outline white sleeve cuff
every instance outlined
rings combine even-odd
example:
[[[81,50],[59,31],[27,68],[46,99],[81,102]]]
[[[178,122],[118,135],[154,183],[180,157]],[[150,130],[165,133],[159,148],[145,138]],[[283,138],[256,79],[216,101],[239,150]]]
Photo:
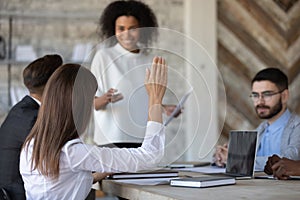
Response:
[[[147,124],[146,135],[144,136],[149,136],[158,135],[162,133],[163,133],[165,128],[163,124],[158,122],[152,121],[148,121]]]

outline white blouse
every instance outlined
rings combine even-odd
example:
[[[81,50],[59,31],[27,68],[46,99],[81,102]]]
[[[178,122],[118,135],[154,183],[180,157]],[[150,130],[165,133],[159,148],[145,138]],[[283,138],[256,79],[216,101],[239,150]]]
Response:
[[[33,140],[30,144],[28,152],[22,150],[20,158],[20,172],[24,181],[27,200],[60,200],[65,199],[75,200],[85,199],[91,188],[93,180],[92,171],[101,172],[133,172],[140,170],[148,169],[156,166],[163,156],[164,152],[165,134],[165,127],[160,123],[148,121],[145,138],[141,147],[128,149],[124,148],[107,148],[84,144],[80,139],[75,139],[66,143],[62,149],[60,159],[60,169],[59,178],[56,180],[51,179],[42,175],[36,170],[31,171],[31,159],[33,144]]]

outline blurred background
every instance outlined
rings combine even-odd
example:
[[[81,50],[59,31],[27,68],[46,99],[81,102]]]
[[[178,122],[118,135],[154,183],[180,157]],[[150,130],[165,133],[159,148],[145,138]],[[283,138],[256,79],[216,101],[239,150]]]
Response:
[[[281,69],[288,75],[290,83],[290,109],[300,115],[300,0],[153,0],[142,0],[152,8],[158,19],[159,27],[173,30],[182,33],[205,48],[212,61],[216,64],[218,71],[212,70],[212,64],[204,60],[195,65],[208,80],[212,94],[212,106],[209,110],[210,125],[204,134],[200,129],[204,122],[193,123],[193,120],[199,121],[199,113],[193,111],[193,103],[191,102],[186,105],[185,111],[178,121],[172,122],[168,128],[168,137],[172,138],[175,134],[179,137],[180,143],[172,144],[169,154],[181,155],[182,145],[192,138],[195,142],[188,144],[188,149],[181,158],[187,160],[204,159],[210,159],[212,143],[223,143],[227,141],[229,131],[235,129],[254,129],[261,122],[256,116],[250,97],[249,99],[251,78],[260,70],[269,67],[277,67]],[[31,61],[46,54],[55,53],[62,55],[64,62],[87,62],[86,58],[100,40],[97,33],[98,20],[104,8],[112,0],[1,0],[0,5],[0,122],[1,124],[10,108],[26,94],[22,81],[22,70]],[[191,46],[184,40],[178,43],[174,42],[168,44],[175,48],[183,48],[183,52],[197,57],[197,52],[190,52]],[[178,84],[176,92],[179,97],[185,94],[186,88],[180,87],[180,83],[171,80],[171,84]],[[193,79],[192,75],[188,68],[178,66],[177,71]],[[209,155],[200,156],[199,147],[209,150]],[[211,137],[213,142],[203,146],[203,140]],[[195,96],[201,98],[201,91],[195,88]],[[206,108],[202,108],[201,113],[206,113]],[[176,80],[176,76],[169,79]],[[225,93],[221,92],[225,88]]]

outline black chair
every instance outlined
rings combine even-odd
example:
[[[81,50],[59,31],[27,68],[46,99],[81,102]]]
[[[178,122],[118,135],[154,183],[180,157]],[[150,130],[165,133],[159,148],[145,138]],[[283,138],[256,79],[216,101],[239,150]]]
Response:
[[[8,191],[3,188],[0,188],[0,200],[11,200],[10,195],[9,197]]]

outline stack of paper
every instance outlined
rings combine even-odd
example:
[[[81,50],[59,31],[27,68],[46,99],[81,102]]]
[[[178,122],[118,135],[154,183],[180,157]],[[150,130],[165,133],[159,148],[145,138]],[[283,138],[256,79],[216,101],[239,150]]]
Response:
[[[178,177],[178,171],[168,170],[156,170],[154,171],[142,171],[135,173],[116,173],[109,176],[108,178],[111,179],[116,182],[123,183],[139,185],[152,185],[165,184],[169,184],[170,180]]]
[[[109,176],[110,179],[129,179],[146,178],[160,178],[165,177],[163,178],[170,177],[176,177],[178,176],[178,172],[177,171],[167,170],[156,170],[154,171],[141,171],[134,173],[116,173]]]
[[[168,165],[167,167],[174,168],[191,168],[195,167],[206,166],[210,165],[210,162],[206,162],[190,161],[187,161],[183,162],[175,162]]]

